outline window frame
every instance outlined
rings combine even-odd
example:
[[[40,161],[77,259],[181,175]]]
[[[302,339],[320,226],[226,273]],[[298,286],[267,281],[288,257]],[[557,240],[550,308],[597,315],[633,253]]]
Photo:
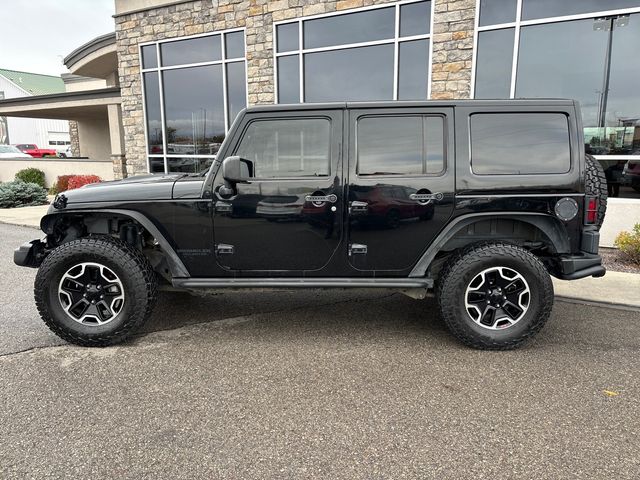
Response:
[[[358,179],[362,178],[366,179],[375,178],[409,178],[442,177],[447,174],[448,162],[448,129],[447,114],[437,112],[429,113],[425,112],[399,113],[381,113],[374,113],[358,115],[355,120],[354,129],[354,154],[355,160],[353,165],[354,173]],[[405,174],[360,174],[359,169],[360,159],[358,145],[358,126],[361,119],[370,118],[387,118],[392,117],[396,118],[401,117],[434,117],[442,119],[443,134],[442,138],[443,154],[442,163],[443,167],[439,172],[433,173]]]
[[[138,45],[138,57],[140,72],[141,98],[142,99],[146,162],[148,172],[158,174],[169,174],[169,158],[215,159],[216,155],[206,154],[185,154],[167,153],[167,143],[165,109],[165,95],[162,72],[169,70],[184,69],[194,67],[216,65],[221,65],[223,92],[223,111],[226,136],[231,128],[234,120],[229,119],[229,92],[227,82],[227,64],[243,62],[245,79],[245,106],[249,105],[246,27],[240,27],[222,30],[140,43]],[[161,44],[217,35],[220,35],[221,47],[221,60],[166,66],[162,66],[161,59]],[[160,115],[163,137],[163,154],[152,154],[149,150],[149,135],[147,122],[146,89],[144,78],[144,73],[157,73],[160,105]],[[226,34],[242,31],[244,42],[244,57],[226,58]],[[142,49],[147,46],[156,46],[156,60],[157,66],[152,68],[143,68],[143,60]],[[151,172],[151,158],[163,158],[164,172]]]
[[[514,28],[514,35],[513,54],[511,62],[511,73],[509,99],[515,99],[516,80],[518,63],[520,35],[521,27],[556,23],[577,20],[592,19],[620,15],[627,15],[640,13],[640,6],[620,9],[603,10],[577,14],[541,18],[529,20],[522,20],[523,0],[517,0],[516,17],[514,21],[505,23],[480,26],[480,6],[481,0],[476,0],[476,13],[474,23],[473,49],[470,94],[470,98],[475,99],[478,47],[478,37],[480,32],[498,30],[510,28]],[[593,155],[597,160],[640,160],[640,155]]]
[[[299,103],[305,103],[304,94],[304,54],[340,50],[346,50],[361,47],[384,45],[394,45],[393,76],[393,91],[392,100],[398,100],[399,84],[399,45],[405,42],[425,39],[429,41],[429,51],[426,100],[431,98],[431,84],[433,57],[433,43],[432,39],[434,24],[435,4],[437,0],[430,0],[430,20],[429,33],[404,37],[400,37],[400,9],[403,5],[417,3],[425,0],[402,0],[400,1],[373,5],[307,16],[296,17],[272,23],[273,56],[274,105],[279,103],[278,92],[278,58],[297,55],[298,59],[299,89]],[[383,8],[395,8],[395,14],[394,37],[389,39],[336,45],[326,47],[304,48],[304,21],[356,13]],[[285,52],[278,52],[277,35],[277,26],[285,24],[294,24],[298,24],[298,49]]]
[[[299,176],[260,177],[255,176],[251,177],[252,181],[266,182],[273,181],[281,182],[282,181],[293,180],[298,181],[302,179],[326,179],[331,177],[333,170],[333,159],[332,148],[334,140],[334,131],[333,118],[328,115],[317,114],[319,115],[304,115],[286,116],[262,117],[255,117],[248,120],[243,127],[242,130],[234,143],[231,156],[236,155],[251,125],[257,122],[282,121],[315,120],[324,120],[328,121],[329,131],[328,154],[329,156],[327,174],[318,176],[305,175]]]

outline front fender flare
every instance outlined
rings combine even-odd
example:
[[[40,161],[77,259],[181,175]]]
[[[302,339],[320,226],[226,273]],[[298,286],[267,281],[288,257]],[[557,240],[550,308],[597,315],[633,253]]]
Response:
[[[111,214],[129,218],[137,222],[141,225],[155,238],[162,249],[166,254],[167,263],[169,267],[171,274],[174,278],[185,278],[190,277],[188,271],[172,246],[167,239],[150,219],[141,213],[135,211],[119,209],[91,209],[83,210],[66,210],[59,212],[49,213],[42,218],[40,224],[41,230],[48,234],[53,233],[53,227],[59,217],[70,215],[103,214]]]

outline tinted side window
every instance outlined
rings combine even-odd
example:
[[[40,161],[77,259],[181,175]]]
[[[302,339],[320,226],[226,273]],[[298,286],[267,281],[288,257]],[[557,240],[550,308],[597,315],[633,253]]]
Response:
[[[441,173],[444,169],[444,118],[439,116],[429,116],[416,115],[406,116],[363,117],[357,122],[357,174],[362,175],[416,175]]]
[[[330,120],[322,118],[311,119],[263,120],[253,121],[246,130],[241,142],[236,151],[236,155],[254,162],[255,176],[259,178],[293,177],[308,176],[329,176],[331,138],[330,131]]]
[[[570,141],[567,115],[559,113],[514,113],[498,114],[472,114],[470,123],[471,141],[471,163],[473,172],[480,175],[513,174],[550,174],[565,173],[570,170]]]

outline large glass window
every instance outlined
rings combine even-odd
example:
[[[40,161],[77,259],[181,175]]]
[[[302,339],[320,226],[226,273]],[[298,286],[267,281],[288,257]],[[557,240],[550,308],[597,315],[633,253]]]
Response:
[[[330,120],[323,118],[309,118],[293,119],[279,120],[256,120],[249,124],[237,149],[235,154],[245,159],[252,161],[254,165],[255,177],[260,178],[275,178],[313,176],[313,177],[329,175],[331,138],[330,131]]]
[[[209,35],[163,41],[141,47],[141,57],[146,119],[147,151],[149,158],[149,170],[153,173],[178,172],[199,172],[210,166],[230,126],[239,112],[246,107],[246,73],[244,39],[244,30],[234,30]]]
[[[559,97],[576,99],[581,103],[586,151],[594,155],[602,163],[610,183],[615,184],[614,195],[619,191],[630,196],[632,191],[622,172],[626,161],[640,161],[640,90],[637,80],[640,76],[640,63],[636,59],[637,45],[640,45],[640,0],[516,0],[516,14],[505,14],[507,8],[511,11],[513,2],[506,0],[481,0],[478,27],[473,91],[475,98]]]
[[[361,118],[357,124],[357,175],[414,175],[437,174],[444,170],[444,121],[442,117],[414,115],[415,116],[374,116]]]
[[[471,162],[473,173],[480,175],[492,175],[509,174],[513,175],[567,173],[570,169],[570,148],[568,118],[562,114],[543,113],[533,114],[529,112],[525,114],[512,113],[502,114],[475,114],[471,116],[470,124],[471,140]]]
[[[408,99],[428,99],[430,53],[431,1],[415,1],[392,5],[377,6],[354,12],[332,14],[291,21],[279,22],[275,25],[276,43],[276,82],[277,102],[282,103]]]

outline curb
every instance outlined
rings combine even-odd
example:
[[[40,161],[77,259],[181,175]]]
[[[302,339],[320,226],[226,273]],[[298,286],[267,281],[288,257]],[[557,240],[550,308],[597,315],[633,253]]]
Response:
[[[615,309],[636,312],[640,312],[640,306],[612,302],[600,301],[586,300],[582,298],[577,297],[573,297],[563,296],[557,295],[559,296],[555,296],[555,300],[564,302],[569,303],[585,305],[595,307]]]

